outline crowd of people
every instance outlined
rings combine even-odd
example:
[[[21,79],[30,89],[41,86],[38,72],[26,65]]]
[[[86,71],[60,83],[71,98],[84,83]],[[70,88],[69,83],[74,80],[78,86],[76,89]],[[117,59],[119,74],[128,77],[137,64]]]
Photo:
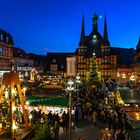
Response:
[[[131,121],[127,115],[116,102],[114,98],[107,93],[100,93],[96,90],[88,88],[83,88],[85,89],[80,90],[80,93],[78,99],[73,102],[75,103],[73,107],[74,113],[74,115],[72,115],[72,123],[73,121],[76,126],[80,121],[86,120],[92,124],[93,125],[100,128],[102,131],[102,140],[126,140],[129,136],[128,137],[128,132],[131,128]],[[32,123],[35,124],[39,124],[37,123],[43,124],[45,119],[47,118],[49,122],[50,126],[55,137],[55,140],[58,140],[59,133],[60,127],[62,127],[64,132],[68,131],[69,127],[69,112],[64,111],[62,115],[60,117],[58,113],[52,113],[51,111],[47,114],[46,114],[40,110],[40,111],[33,110],[31,113],[33,116]]]
[[[132,124],[131,120],[128,116],[117,103],[112,95],[107,92],[101,93],[98,92],[98,90],[94,90],[89,88],[88,89],[84,89],[81,93],[79,98],[79,102],[81,102],[81,103],[78,108],[79,114],[81,114],[79,118],[80,119],[86,119],[94,125],[97,126],[102,129],[102,140],[126,140],[129,136],[128,137],[128,132],[132,127],[131,123]]]

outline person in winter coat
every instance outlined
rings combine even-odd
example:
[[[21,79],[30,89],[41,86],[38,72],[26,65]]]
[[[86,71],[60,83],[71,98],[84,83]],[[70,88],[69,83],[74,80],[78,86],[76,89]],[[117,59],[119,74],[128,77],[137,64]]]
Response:
[[[93,111],[92,116],[93,120],[93,124],[96,125],[97,125],[97,112],[95,111]]]
[[[60,127],[57,121],[56,120],[53,126],[53,131],[55,136],[55,140],[58,140],[59,130]]]

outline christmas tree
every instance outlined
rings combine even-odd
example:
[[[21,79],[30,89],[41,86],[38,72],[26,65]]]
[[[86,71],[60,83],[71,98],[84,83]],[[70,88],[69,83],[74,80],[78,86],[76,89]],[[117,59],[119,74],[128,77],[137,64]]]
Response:
[[[48,119],[46,118],[45,120],[45,124],[41,125],[39,125],[36,129],[35,133],[35,137],[31,139],[34,140],[51,140],[51,134],[52,136],[50,125]]]
[[[89,75],[88,80],[88,84],[90,84],[92,86],[98,86],[100,84],[101,80],[98,67],[97,68],[96,60],[96,56],[94,52],[93,55],[92,60],[92,64],[88,77]]]

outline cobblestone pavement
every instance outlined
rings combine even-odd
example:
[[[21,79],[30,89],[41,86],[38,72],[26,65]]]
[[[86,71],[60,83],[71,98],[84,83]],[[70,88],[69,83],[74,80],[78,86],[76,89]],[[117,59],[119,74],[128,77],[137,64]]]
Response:
[[[87,121],[84,121],[80,122],[78,126],[77,125],[73,131],[72,129],[72,140],[78,140],[79,137],[83,137],[84,139],[85,140],[101,140],[101,134],[102,136],[101,129],[99,127],[95,126],[94,127],[90,121],[90,123]],[[60,131],[59,140],[68,140],[68,132],[64,132],[62,128],[60,128]]]

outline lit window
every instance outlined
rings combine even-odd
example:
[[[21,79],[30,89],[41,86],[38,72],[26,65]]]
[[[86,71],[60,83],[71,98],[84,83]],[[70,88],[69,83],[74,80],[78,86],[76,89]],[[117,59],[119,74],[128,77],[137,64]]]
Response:
[[[104,74],[106,77],[107,73],[107,72],[105,72]]]
[[[50,67],[50,71],[57,71],[57,67],[58,69],[57,65],[51,64]]]

